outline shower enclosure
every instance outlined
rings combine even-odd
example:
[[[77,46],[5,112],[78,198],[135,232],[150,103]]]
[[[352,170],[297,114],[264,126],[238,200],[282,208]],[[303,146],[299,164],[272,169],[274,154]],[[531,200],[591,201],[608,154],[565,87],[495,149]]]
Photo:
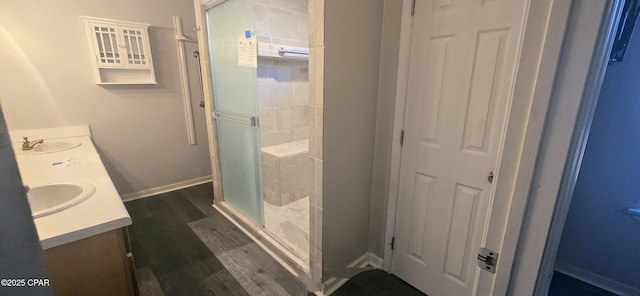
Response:
[[[216,130],[222,192],[222,203],[259,227],[271,239],[277,242],[291,259],[306,268],[309,260],[309,195],[313,187],[314,162],[309,156],[309,133],[307,0],[268,1],[238,0],[214,1],[206,6],[206,26],[213,84],[213,109],[212,116]]]

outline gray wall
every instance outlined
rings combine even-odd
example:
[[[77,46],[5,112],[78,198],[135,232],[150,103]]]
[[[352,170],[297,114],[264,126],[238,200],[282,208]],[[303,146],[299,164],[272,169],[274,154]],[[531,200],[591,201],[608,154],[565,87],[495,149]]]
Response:
[[[393,137],[393,131],[398,63],[402,9],[402,1],[392,0],[385,0],[382,29],[382,40],[380,56],[380,70],[376,119],[375,149],[374,154],[371,209],[369,236],[369,251],[382,258],[384,249],[384,234],[386,223],[386,204],[388,199],[390,172],[391,153]]]
[[[640,221],[635,220],[624,213],[624,209],[631,207],[640,207],[640,188],[637,183],[640,178],[640,154],[637,149],[640,144],[640,86],[637,81],[640,77],[640,22],[638,22],[623,61],[609,66],[604,79],[582,163],[563,233],[557,256],[558,263],[589,271],[612,280],[640,289],[640,256],[638,252],[640,244]]]
[[[103,1],[70,0],[66,1],[0,1],[0,96],[9,129],[23,129],[85,124],[90,124],[94,142],[120,194],[127,194],[186,180],[210,175],[210,167],[204,110],[197,106],[201,96],[196,63],[191,54],[197,48],[195,43],[187,43],[186,48],[198,145],[192,146],[188,144],[180,85],[177,55],[171,15],[182,16],[185,34],[194,37],[195,21],[193,3],[189,1],[152,0],[129,1],[125,0]],[[152,24],[149,32],[157,85],[120,85],[100,86],[95,84],[88,42],[79,15],[127,20]]]
[[[376,108],[378,93],[379,65],[382,23],[383,0],[326,0],[325,5],[324,109],[323,122],[324,126],[323,209],[322,247],[323,255],[323,276],[325,280],[337,273],[348,264],[367,252],[370,218]]]

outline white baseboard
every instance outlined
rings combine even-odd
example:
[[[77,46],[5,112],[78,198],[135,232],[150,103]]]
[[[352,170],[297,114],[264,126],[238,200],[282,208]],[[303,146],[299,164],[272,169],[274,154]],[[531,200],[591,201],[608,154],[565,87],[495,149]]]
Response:
[[[373,267],[375,269],[380,269],[382,264],[383,260],[382,258],[372,253],[367,252],[349,264],[346,268],[357,267],[363,268],[369,266]],[[326,296],[330,295],[347,282],[350,278],[331,278],[323,283],[324,289],[324,293],[315,292],[315,294],[319,296],[326,295]]]
[[[212,175],[187,180],[166,185],[148,189],[136,192],[123,195],[121,197],[124,202],[130,201],[151,196],[181,189],[205,183],[212,181]]]
[[[368,264],[376,268],[377,269],[382,269],[383,262],[383,258],[380,257],[375,254],[368,252],[370,253],[367,253],[369,258],[368,259]]]
[[[559,272],[575,278],[610,292],[623,296],[627,296],[640,295],[640,289],[625,284],[578,267],[561,262],[556,262],[555,266],[555,270]]]

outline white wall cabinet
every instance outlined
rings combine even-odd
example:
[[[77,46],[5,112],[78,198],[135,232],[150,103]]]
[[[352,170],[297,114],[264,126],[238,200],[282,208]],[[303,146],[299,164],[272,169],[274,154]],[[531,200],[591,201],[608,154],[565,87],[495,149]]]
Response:
[[[81,16],[81,20],[85,26],[92,56],[97,84],[156,84],[148,35],[148,24]]]

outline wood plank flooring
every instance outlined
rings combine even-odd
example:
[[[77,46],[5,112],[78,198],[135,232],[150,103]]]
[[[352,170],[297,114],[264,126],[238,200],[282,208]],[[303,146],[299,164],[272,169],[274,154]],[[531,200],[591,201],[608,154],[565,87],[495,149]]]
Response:
[[[132,251],[136,268],[137,282],[142,295],[309,295],[305,286],[239,230],[211,207],[213,194],[211,183],[200,185],[125,203],[133,221],[133,225],[129,227]]]
[[[129,228],[132,251],[136,267],[137,282],[141,295],[151,295],[155,296],[174,295],[310,295],[303,284],[280,265],[242,232],[211,207],[213,194],[211,182],[200,185],[125,203],[134,223]],[[332,294],[337,296],[354,295],[397,295],[418,296],[423,294],[398,278],[380,270],[372,270],[357,274]],[[571,278],[556,272],[549,295],[616,295]]]
[[[176,295],[275,295],[279,296],[294,295],[311,295],[303,284],[280,265],[269,255],[224,217],[211,207],[213,194],[211,182],[200,185],[125,203],[133,222],[129,228],[129,232],[138,285],[141,295],[163,296]],[[336,291],[333,295],[424,295],[398,278],[383,271],[373,270],[356,275]]]

